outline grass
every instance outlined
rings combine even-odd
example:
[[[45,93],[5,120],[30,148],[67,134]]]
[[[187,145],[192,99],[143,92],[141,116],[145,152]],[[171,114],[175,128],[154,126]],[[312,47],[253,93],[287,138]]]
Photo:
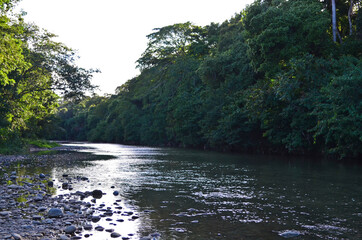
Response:
[[[23,154],[28,152],[30,146],[41,148],[51,148],[55,147],[60,146],[58,143],[40,139],[25,139],[17,138],[10,141],[4,142],[0,142],[0,154],[6,155],[17,154]]]
[[[39,148],[51,148],[60,146],[59,144],[55,142],[51,142],[46,140],[40,139],[24,139],[25,143],[28,145],[32,145]]]

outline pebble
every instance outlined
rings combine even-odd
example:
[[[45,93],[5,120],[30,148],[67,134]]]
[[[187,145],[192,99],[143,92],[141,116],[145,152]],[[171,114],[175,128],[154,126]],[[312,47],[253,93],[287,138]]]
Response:
[[[50,239],[65,240],[86,238],[92,236],[92,234],[82,232],[94,229],[104,232],[105,228],[101,226],[94,227],[91,223],[100,221],[102,216],[106,217],[110,226],[116,226],[115,221],[123,213],[120,211],[114,211],[116,207],[123,209],[119,206],[101,204],[100,207],[96,207],[97,198],[101,198],[105,193],[98,189],[83,192],[79,191],[71,191],[71,184],[77,181],[90,181],[88,178],[79,176],[71,178],[68,174],[64,174],[62,179],[52,179],[48,179],[49,175],[46,172],[30,176],[16,175],[21,173],[14,171],[11,174],[4,172],[0,176],[2,183],[0,183],[0,239],[36,239],[45,240]],[[48,158],[58,163],[58,157],[67,161],[70,155],[66,154],[59,154],[51,157],[43,155],[35,156],[31,163],[41,167],[47,167],[48,162],[41,160]],[[16,161],[29,158],[26,156],[21,157],[17,156],[0,156],[0,172],[5,165],[8,169],[10,165],[9,162]],[[51,196],[49,191],[49,187],[62,188],[62,186],[70,191],[63,191],[63,195]],[[108,228],[105,230],[114,238],[122,237],[114,229]],[[94,197],[84,202],[83,200],[92,195]],[[5,183],[15,179],[19,182],[12,181],[10,185]],[[133,215],[133,212],[126,212],[127,216]],[[116,191],[113,191],[115,196],[120,194]],[[18,197],[22,197],[22,201],[18,201]],[[122,202],[119,198],[115,203]],[[123,222],[123,219],[118,219],[119,222]],[[114,219],[110,218],[114,214]]]
[[[92,191],[92,194],[93,198],[99,199],[103,196],[103,192],[100,190],[96,190]]]
[[[12,236],[14,240],[22,240],[23,239],[19,234],[15,233],[13,233]]]
[[[105,229],[101,226],[97,226],[96,228],[95,226],[95,230],[99,231],[103,231]]]
[[[71,234],[75,233],[76,229],[76,227],[72,225],[69,226],[64,229],[65,234],[66,233],[67,234]]]
[[[48,212],[48,217],[52,218],[56,218],[63,217],[63,215],[64,215],[62,210],[58,208],[51,208]]]
[[[112,232],[111,235],[112,238],[117,238],[121,236],[121,234],[114,232]]]

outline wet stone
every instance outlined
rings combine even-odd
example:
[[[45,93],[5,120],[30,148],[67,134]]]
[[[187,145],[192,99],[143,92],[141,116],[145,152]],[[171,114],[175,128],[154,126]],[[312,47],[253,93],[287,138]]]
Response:
[[[111,235],[112,238],[117,238],[121,236],[121,234],[114,232],[112,232]]]
[[[94,228],[96,229],[94,230],[100,231],[104,231],[104,228],[102,226],[98,226]]]
[[[83,228],[86,230],[91,230],[93,228],[91,224],[86,224],[88,225],[84,225]]]
[[[96,190],[92,191],[92,194],[93,198],[99,199],[103,196],[103,192],[100,190]]]
[[[96,222],[100,221],[101,219],[101,217],[99,216],[92,216],[91,221],[95,223]]]

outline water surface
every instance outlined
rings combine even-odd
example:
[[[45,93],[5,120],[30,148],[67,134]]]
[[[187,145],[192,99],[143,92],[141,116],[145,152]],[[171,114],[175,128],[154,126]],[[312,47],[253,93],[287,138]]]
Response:
[[[117,200],[121,200],[118,205],[123,207],[122,214],[113,216],[113,221],[102,221],[97,224],[113,228],[125,237],[136,239],[152,234],[157,239],[193,239],[197,240],[208,239],[283,239],[282,235],[289,231],[301,234],[293,239],[362,239],[362,165],[356,164],[286,157],[272,157],[249,155],[237,155],[188,150],[128,146],[113,144],[79,144],[68,145],[80,145],[92,148],[83,151],[104,155],[113,155],[114,159],[85,161],[80,164],[61,166],[53,166],[51,173],[54,179],[61,179],[63,174],[89,177],[89,183],[75,182],[73,191],[88,191],[99,189],[108,194],[97,200],[97,204],[111,205]],[[90,239],[110,239],[108,232],[92,232]],[[138,219],[133,219],[125,213],[131,211],[139,217]],[[113,196],[114,189],[120,192],[120,196]],[[117,218],[123,218],[124,222],[115,222]],[[57,194],[64,194],[66,191],[58,190]]]

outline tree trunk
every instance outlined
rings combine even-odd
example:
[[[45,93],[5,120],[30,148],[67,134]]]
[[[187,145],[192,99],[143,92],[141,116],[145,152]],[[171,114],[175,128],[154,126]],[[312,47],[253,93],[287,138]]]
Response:
[[[337,32],[336,17],[336,9],[335,0],[331,0],[332,6],[332,27],[333,37],[333,41],[336,42],[337,40]]]
[[[351,36],[353,33],[352,22],[351,17],[353,9],[353,0],[351,0],[350,3],[350,7],[348,13],[349,29],[349,35]]]

